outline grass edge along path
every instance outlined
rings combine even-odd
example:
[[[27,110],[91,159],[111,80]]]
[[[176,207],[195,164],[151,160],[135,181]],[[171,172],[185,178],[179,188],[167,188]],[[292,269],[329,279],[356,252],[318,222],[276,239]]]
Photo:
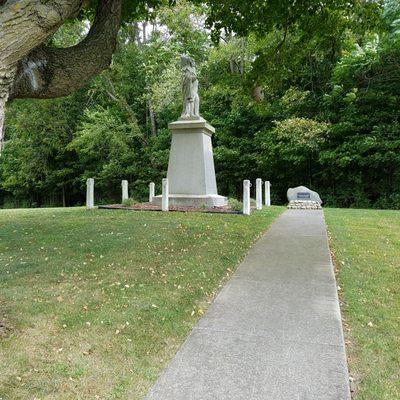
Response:
[[[67,209],[0,210],[0,396],[1,400],[142,399],[197,321],[202,316],[224,280],[232,274],[253,243],[285,208],[271,206],[249,216],[188,213],[133,212],[96,210],[88,212],[81,208]]]
[[[399,293],[400,271],[400,211],[382,210],[333,209],[325,208],[324,212],[330,235],[330,245],[335,257],[335,267],[340,295],[350,375],[354,379],[353,386],[354,391],[353,396],[356,400],[392,400],[400,398],[400,336],[399,332],[400,318],[400,298]]]

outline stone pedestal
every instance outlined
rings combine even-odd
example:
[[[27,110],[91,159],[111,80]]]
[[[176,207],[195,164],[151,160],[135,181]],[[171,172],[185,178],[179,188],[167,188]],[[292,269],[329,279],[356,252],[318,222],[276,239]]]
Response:
[[[271,206],[270,193],[270,189],[271,185],[269,181],[266,181],[265,184],[265,205],[267,206]]]
[[[251,185],[250,180],[244,180],[243,183],[243,214],[246,215],[250,215],[251,211],[250,194],[250,189]]]
[[[169,204],[181,206],[223,206],[227,204],[227,198],[218,195],[215,174],[211,136],[216,130],[203,119],[199,118],[189,120],[181,119],[168,125],[172,133],[172,138],[168,169],[169,195]],[[161,204],[161,196],[154,196],[153,203],[159,205]]]
[[[169,211],[169,185],[168,178],[164,178],[162,181],[162,211]]]
[[[150,182],[149,187],[149,200],[150,204],[152,202],[154,197],[155,197],[155,184],[154,182]]]
[[[262,208],[262,182],[261,178],[257,178],[256,181],[256,208],[257,210],[261,210]]]
[[[90,210],[94,208],[94,180],[93,178],[90,178],[88,179],[87,180],[86,202],[86,207],[89,211]]]
[[[123,202],[129,198],[128,181],[126,180],[122,180],[121,184],[122,188],[122,202]]]

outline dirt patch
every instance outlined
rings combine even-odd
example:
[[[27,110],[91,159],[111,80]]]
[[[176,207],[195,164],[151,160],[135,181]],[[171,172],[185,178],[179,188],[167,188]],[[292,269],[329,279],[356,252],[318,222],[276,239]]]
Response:
[[[206,207],[181,206],[170,206],[168,211],[177,212],[200,212],[207,213],[230,214],[242,214],[242,212],[234,210],[229,206],[204,208]],[[133,211],[162,211],[160,206],[155,205],[150,203],[138,203],[131,206],[125,206],[120,204],[104,205],[97,207],[100,209],[113,209]]]
[[[5,338],[11,335],[14,330],[10,325],[6,324],[6,322],[1,320],[0,321],[0,338]]]

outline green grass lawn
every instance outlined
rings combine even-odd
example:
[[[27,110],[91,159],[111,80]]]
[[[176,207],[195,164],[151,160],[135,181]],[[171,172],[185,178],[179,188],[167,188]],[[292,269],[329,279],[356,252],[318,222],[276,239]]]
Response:
[[[346,339],[349,343],[347,348],[349,359],[350,375],[356,379],[356,400],[393,400],[400,399],[400,211],[362,210],[325,209],[325,214],[337,260],[338,274],[338,283],[342,290],[343,310],[346,321],[345,332]]]
[[[0,210],[0,400],[128,399],[141,399],[204,311],[226,277],[232,273],[253,242],[284,209],[279,207],[272,207],[249,216],[118,211],[71,209]]]

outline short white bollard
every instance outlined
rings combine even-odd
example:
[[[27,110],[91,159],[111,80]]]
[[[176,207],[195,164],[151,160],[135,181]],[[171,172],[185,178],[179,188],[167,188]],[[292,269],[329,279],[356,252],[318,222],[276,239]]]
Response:
[[[165,177],[162,181],[162,211],[169,211],[169,190],[168,179],[166,178]]]
[[[269,181],[265,181],[265,205],[267,206],[271,206],[270,193],[270,187],[271,185]]]
[[[257,210],[261,210],[262,208],[262,180],[261,178],[257,178],[256,181],[256,208]]]
[[[152,203],[153,199],[154,196],[155,198],[155,186],[154,182],[150,182],[149,187],[149,202]]]
[[[123,202],[129,198],[128,187],[128,181],[126,180],[122,180],[121,184],[122,186],[122,202]]]
[[[93,178],[90,178],[88,179],[87,180],[86,202],[86,206],[87,210],[90,210],[94,208],[94,180]]]
[[[243,183],[243,214],[246,215],[250,215],[251,210],[250,207],[250,190],[251,184],[249,180],[244,180]]]

